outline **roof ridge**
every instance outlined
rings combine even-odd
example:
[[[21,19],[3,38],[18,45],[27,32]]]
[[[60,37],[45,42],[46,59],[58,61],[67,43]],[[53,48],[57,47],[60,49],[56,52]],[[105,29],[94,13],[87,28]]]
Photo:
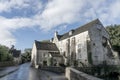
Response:
[[[87,22],[89,23],[84,24],[81,26],[75,29],[74,30],[78,29],[78,28],[85,27],[85,26],[93,23],[100,22],[98,18],[97,19]]]
[[[44,43],[53,43],[51,42],[44,42],[35,40],[35,42]]]
[[[80,33],[87,30],[91,27],[92,27],[93,24],[100,22],[100,21],[97,17],[97,19],[91,21],[75,29],[72,29],[68,32],[67,32],[63,34],[62,35],[60,39],[61,40],[65,39],[69,36],[70,36],[69,34],[69,32],[72,30],[74,30],[73,35],[71,35],[72,36],[76,34]],[[65,37],[66,35],[67,37]]]

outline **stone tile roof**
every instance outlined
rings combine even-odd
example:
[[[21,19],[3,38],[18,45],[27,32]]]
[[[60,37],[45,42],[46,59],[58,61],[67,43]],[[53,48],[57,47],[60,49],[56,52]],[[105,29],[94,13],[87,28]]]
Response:
[[[35,45],[36,43],[37,50],[42,50],[55,51],[59,51],[56,45],[54,44],[56,43],[46,42],[42,42],[35,40]]]
[[[80,27],[79,27],[76,29],[70,30],[72,31],[72,35],[69,35],[69,32],[66,33],[62,35],[58,35],[58,39],[61,40],[62,40],[75,35],[83,32],[88,30],[92,27],[93,27],[94,24],[100,24],[100,23],[99,19],[95,19],[97,20],[94,20]]]

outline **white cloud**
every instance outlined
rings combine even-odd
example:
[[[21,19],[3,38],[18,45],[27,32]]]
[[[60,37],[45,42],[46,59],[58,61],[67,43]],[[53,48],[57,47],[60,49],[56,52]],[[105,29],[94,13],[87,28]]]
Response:
[[[109,0],[98,0],[100,1],[96,0],[98,1],[94,0],[96,1],[91,2],[91,6],[90,9],[93,9],[95,12],[91,15],[95,15],[97,16],[93,18],[97,18],[96,17],[98,18],[102,21],[104,25],[117,24],[118,23],[117,20],[119,19],[120,21],[119,15],[120,17],[120,8],[119,10],[120,6],[120,0],[113,0],[115,1]]]
[[[2,16],[0,16],[0,23],[1,21],[0,28],[0,34],[3,34],[1,35],[0,36],[0,43],[4,44],[9,46],[10,41],[14,43],[15,45],[16,41],[16,38],[13,36],[15,35],[10,32],[13,31],[17,29],[27,27],[34,28],[34,26],[38,26],[43,30],[49,30],[54,28],[57,26],[59,26],[59,30],[60,29],[64,28],[61,26],[63,28],[60,28],[60,25],[65,24],[72,24],[78,22],[89,21],[96,18],[100,18],[101,21],[106,25],[106,24],[110,24],[114,22],[118,19],[120,20],[119,15],[120,17],[120,8],[119,10],[120,4],[120,0],[115,0],[111,2],[110,0],[73,0],[48,0],[45,7],[43,8],[43,4],[41,4],[41,1],[37,0],[34,3],[34,0],[1,0],[0,3],[0,13],[3,12],[9,12],[13,9],[21,9],[22,12],[22,8],[30,8],[35,10],[33,11],[38,11],[38,13],[34,15],[33,16],[28,18],[24,17],[6,18]],[[68,25],[65,25],[65,29],[66,27]],[[41,9],[42,7],[43,9]]]
[[[10,47],[11,44],[15,44],[16,43],[16,39],[14,38],[13,34],[10,33],[10,31],[4,29],[0,29],[1,30],[0,33],[0,44],[5,45]]]
[[[35,0],[0,0],[0,13],[5,12],[9,12],[13,9],[17,9],[30,8],[36,10],[36,8],[39,9],[43,6],[42,5],[40,1],[38,0],[33,1]]]
[[[119,10],[120,6],[120,0],[116,0],[113,4],[110,5],[109,12],[109,18],[108,16],[110,23],[116,22],[116,20],[120,19],[119,15],[120,17],[120,8]]]
[[[34,22],[31,21],[31,19],[23,18],[17,18],[9,19],[2,17],[0,17],[0,23],[1,21],[0,28],[0,35],[1,33],[0,38],[0,43],[4,45],[6,45],[10,47],[11,43],[14,44],[16,43],[16,39],[12,33],[11,32],[17,29],[25,27],[30,27],[34,26]]]
[[[47,29],[51,29],[51,28],[61,24],[67,23],[71,24],[79,20],[80,18],[80,11],[81,11],[84,4],[84,0],[51,0],[48,4],[43,12],[39,17],[40,17],[41,28],[46,29],[47,26]],[[38,17],[37,15],[36,17]]]
[[[13,8],[17,8],[21,7],[21,8],[29,6],[28,5],[25,0],[1,0],[0,3],[0,12],[7,12],[11,10]]]

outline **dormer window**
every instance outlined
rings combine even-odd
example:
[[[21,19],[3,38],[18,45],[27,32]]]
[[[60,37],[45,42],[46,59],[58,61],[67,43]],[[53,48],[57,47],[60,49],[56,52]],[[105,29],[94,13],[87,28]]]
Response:
[[[73,34],[74,30],[72,30],[69,32],[69,36]]]

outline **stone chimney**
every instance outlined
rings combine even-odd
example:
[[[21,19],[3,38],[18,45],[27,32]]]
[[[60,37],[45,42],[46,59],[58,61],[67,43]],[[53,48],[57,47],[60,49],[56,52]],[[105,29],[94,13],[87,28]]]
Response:
[[[55,31],[54,36],[57,37],[58,33],[59,32]]]

